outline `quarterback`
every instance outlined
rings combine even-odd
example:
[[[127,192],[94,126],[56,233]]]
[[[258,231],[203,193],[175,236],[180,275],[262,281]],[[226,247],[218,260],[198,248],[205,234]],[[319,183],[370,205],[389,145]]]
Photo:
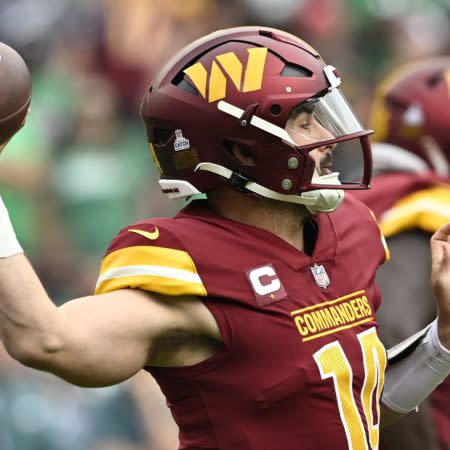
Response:
[[[428,245],[430,236],[450,219],[450,57],[440,57],[413,63],[400,68],[380,84],[376,94],[372,115],[376,141],[372,146],[374,162],[374,176],[370,190],[356,193],[376,214],[391,251],[392,263],[380,269],[377,275],[377,282],[387,300],[382,305],[377,315],[381,339],[385,345],[390,346],[425,326],[435,316],[435,307],[429,278],[430,260]],[[382,448],[400,450],[439,449],[448,450],[450,442],[450,406],[448,400],[450,392],[450,379],[447,379],[420,408],[417,414],[412,414],[382,432]],[[413,427],[414,433],[405,431]]]
[[[340,91],[341,74],[304,41],[282,31],[254,26],[217,31],[185,47],[161,70],[144,97],[141,108],[153,160],[160,173],[160,188],[170,198],[194,197],[206,192],[207,200],[194,200],[174,218],[151,218],[125,227],[112,241],[102,262],[95,295],[70,301],[58,308],[51,302],[18,244],[4,207],[0,215],[0,336],[11,355],[26,365],[45,370],[81,386],[104,386],[121,382],[144,368],[158,381],[180,430],[180,449],[263,450],[378,449],[379,427],[416,408],[450,372],[450,223],[440,228],[431,238],[432,280],[440,315],[429,327],[399,344],[388,356],[378,337],[376,315],[381,295],[375,284],[375,271],[389,256],[377,224],[367,207],[344,192],[368,188],[371,177],[370,131],[364,129]],[[344,180],[335,169],[336,155],[342,150],[361,155],[361,175],[359,181]]]

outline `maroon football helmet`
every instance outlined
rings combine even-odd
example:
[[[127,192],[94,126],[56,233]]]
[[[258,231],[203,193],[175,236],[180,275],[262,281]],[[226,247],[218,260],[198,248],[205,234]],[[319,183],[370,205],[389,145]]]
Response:
[[[375,140],[392,144],[402,148],[418,156],[427,163],[429,168],[442,175],[449,175],[450,169],[450,57],[442,57],[423,61],[405,66],[394,73],[383,82],[377,90],[372,113],[371,124],[375,130]]]
[[[160,186],[169,197],[181,197],[207,191],[227,182],[239,190],[278,200],[313,205],[322,189],[338,190],[342,198],[342,189],[362,189],[368,187],[371,176],[371,157],[368,136],[371,132],[363,128],[340,91],[340,74],[334,67],[326,65],[317,52],[301,39],[279,30],[260,27],[240,27],[218,31],[194,42],[179,52],[158,75],[143,100],[141,110],[154,160],[161,174]],[[350,140],[356,142],[364,169],[359,180],[346,182],[334,176],[320,176],[315,169],[315,161],[310,155],[311,150],[325,145],[342,146]],[[328,139],[297,145],[284,128],[294,109],[313,111],[315,118],[328,133]],[[255,164],[241,164],[232,154],[236,144]]]

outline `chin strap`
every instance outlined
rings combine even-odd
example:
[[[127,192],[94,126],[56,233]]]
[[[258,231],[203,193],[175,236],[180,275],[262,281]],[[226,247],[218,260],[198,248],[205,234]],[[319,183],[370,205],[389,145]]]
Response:
[[[337,189],[324,189],[305,192],[299,195],[286,194],[282,194],[267,188],[257,183],[243,179],[241,176],[240,181],[240,188],[251,192],[263,197],[286,202],[304,205],[313,214],[321,212],[332,212],[341,204],[344,198],[344,191]],[[211,172],[228,180],[234,185],[233,181],[240,176],[219,164],[205,162],[198,164],[195,170]],[[340,184],[337,171],[320,177],[316,171],[313,177],[313,182],[324,184]]]
[[[441,383],[450,373],[450,350],[443,346],[439,339],[437,319],[431,325],[402,342],[392,349],[388,350],[389,366],[385,376],[385,382],[382,397],[382,402],[394,411],[404,414],[413,410]]]
[[[310,213],[314,214],[321,212],[329,213],[335,211],[340,205],[344,199],[344,190],[338,189],[321,189],[319,190],[309,191],[301,194],[302,196],[307,197],[311,194],[315,197],[316,201],[313,205],[306,206]],[[339,172],[333,172],[327,175],[320,176],[315,169],[312,179],[312,182],[318,184],[340,185],[339,176]]]

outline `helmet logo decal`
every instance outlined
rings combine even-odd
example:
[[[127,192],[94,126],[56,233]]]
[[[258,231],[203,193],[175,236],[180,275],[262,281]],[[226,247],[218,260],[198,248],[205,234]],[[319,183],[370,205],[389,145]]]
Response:
[[[245,69],[243,80],[242,81],[243,65],[234,52],[229,52],[224,54],[218,55],[212,64],[210,74],[200,61],[184,70],[196,87],[205,100],[207,96],[206,90],[208,85],[208,102],[212,102],[226,98],[227,81],[225,74],[230,78],[236,88],[240,92],[249,92],[256,91],[261,89],[267,53],[268,48],[258,47],[246,49],[249,55]]]
[[[177,151],[186,150],[190,148],[190,143],[188,139],[184,138],[181,130],[177,129],[176,131],[175,129],[175,134],[176,138],[174,142],[174,150]]]

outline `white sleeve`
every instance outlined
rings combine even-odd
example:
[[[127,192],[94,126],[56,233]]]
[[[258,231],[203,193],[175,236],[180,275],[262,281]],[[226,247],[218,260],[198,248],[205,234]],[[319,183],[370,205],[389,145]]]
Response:
[[[450,373],[450,351],[441,344],[439,340],[436,319],[431,325],[389,351],[391,364],[386,372],[384,388],[382,398],[382,402],[392,410],[401,413],[406,413],[415,409]],[[407,356],[398,358],[402,353]],[[395,353],[396,349],[403,350]],[[408,349],[413,350],[408,353]],[[409,341],[408,345],[404,344]]]
[[[12,225],[9,216],[8,212],[0,196],[0,258],[8,257],[23,252],[23,251],[17,239]]]

